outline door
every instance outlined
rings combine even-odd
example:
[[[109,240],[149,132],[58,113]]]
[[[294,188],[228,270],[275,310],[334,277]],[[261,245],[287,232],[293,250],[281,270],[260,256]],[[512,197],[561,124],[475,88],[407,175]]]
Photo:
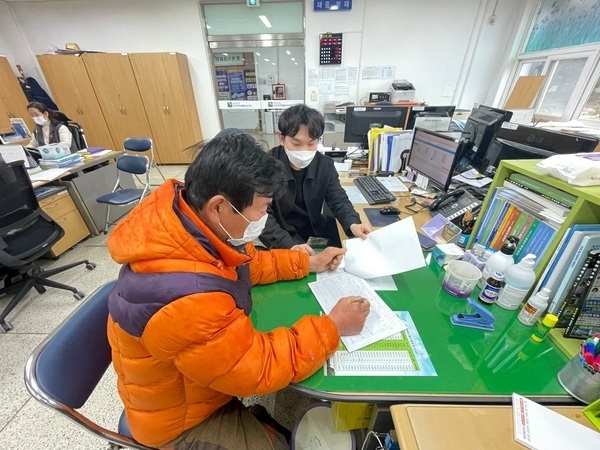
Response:
[[[198,115],[191,86],[188,93],[183,79],[189,78],[189,71],[185,55],[173,53],[146,53],[144,54],[130,54],[130,60],[151,129],[156,154],[162,163],[189,163],[192,155],[184,150],[202,139],[199,124]]]
[[[98,102],[87,72],[81,57],[72,55],[38,55],[37,58],[51,91],[55,101],[62,112],[82,126],[89,146],[94,147],[104,147],[117,150],[122,149],[122,144],[115,145]]]
[[[13,129],[9,118],[23,118],[30,129],[33,129],[34,124],[27,110],[28,101],[16,77],[13,72],[7,59],[0,56],[0,129],[5,130]]]
[[[150,128],[129,58],[129,54],[105,54],[95,53],[93,54],[84,54],[82,58],[101,109],[103,113],[110,132],[115,143],[121,148],[124,140],[129,137],[152,137]]]

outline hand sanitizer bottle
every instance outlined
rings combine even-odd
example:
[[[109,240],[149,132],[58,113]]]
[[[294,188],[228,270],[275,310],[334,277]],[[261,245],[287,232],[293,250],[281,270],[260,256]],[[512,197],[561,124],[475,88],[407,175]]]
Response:
[[[524,299],[534,283],[536,277],[533,268],[536,258],[536,254],[528,254],[517,264],[508,268],[505,275],[505,284],[498,296],[496,304],[505,309],[512,310],[517,309]]]
[[[521,310],[518,316],[518,320],[523,324],[529,326],[533,326],[548,306],[549,300],[549,296],[551,293],[550,289],[544,287],[528,300]]]
[[[478,282],[478,285],[482,290],[488,279],[495,271],[505,275],[508,268],[514,264],[513,255],[516,249],[519,239],[511,235],[504,243],[500,250],[494,253],[487,261],[482,271],[482,276]]]

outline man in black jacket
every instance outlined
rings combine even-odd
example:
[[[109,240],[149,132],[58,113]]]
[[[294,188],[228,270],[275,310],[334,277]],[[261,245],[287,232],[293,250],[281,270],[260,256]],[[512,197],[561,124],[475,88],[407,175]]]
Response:
[[[259,239],[269,248],[292,248],[305,251],[310,254],[315,253],[306,243],[309,237],[319,237],[328,239],[328,245],[341,247],[341,242],[335,219],[339,221],[347,235],[364,238],[372,230],[369,225],[361,223],[358,213],[354,209],[341,185],[332,159],[316,151],[319,139],[324,130],[324,118],[320,112],[305,105],[297,105],[287,109],[281,114],[278,125],[280,145],[270,150],[272,155],[284,163],[287,185],[286,193],[279,199],[274,199],[265,228]],[[331,209],[333,217],[323,213],[324,203]]]

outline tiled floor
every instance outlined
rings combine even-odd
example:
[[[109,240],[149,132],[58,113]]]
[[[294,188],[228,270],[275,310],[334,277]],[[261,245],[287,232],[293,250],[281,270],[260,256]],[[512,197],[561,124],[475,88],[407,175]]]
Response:
[[[51,449],[89,450],[106,448],[105,443],[70,422],[63,416],[41,405],[30,397],[23,383],[23,371],[26,360],[37,344],[80,304],[70,293],[49,288],[42,297],[33,289],[8,317],[14,328],[10,333],[0,334],[0,381],[0,448],[16,450]],[[100,235],[87,239],[63,255],[56,261],[46,261],[45,265],[52,267],[83,259],[89,259],[97,264],[96,270],[88,271],[82,266],[53,277],[56,281],[72,284],[87,294],[92,293],[96,288],[117,277],[119,266],[110,259],[105,245],[107,236]],[[106,428],[114,430],[123,407],[116,391],[115,373],[109,368],[101,383],[81,412]],[[286,390],[274,395],[246,399],[247,404],[261,402],[273,416],[284,425],[291,429],[297,414],[302,408],[315,401],[292,391]],[[166,178],[184,179],[185,166],[160,166]],[[159,185],[163,180],[154,168],[151,178],[152,184]],[[7,305],[9,299],[0,297],[0,311]]]

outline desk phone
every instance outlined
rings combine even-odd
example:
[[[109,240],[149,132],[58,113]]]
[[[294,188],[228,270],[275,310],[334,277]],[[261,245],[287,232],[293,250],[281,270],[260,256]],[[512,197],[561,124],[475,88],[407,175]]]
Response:
[[[440,214],[449,219],[449,220],[453,220],[461,216],[468,210],[474,210],[480,207],[482,203],[471,194],[463,189],[457,189],[444,195],[435,201],[429,208],[432,215]]]

